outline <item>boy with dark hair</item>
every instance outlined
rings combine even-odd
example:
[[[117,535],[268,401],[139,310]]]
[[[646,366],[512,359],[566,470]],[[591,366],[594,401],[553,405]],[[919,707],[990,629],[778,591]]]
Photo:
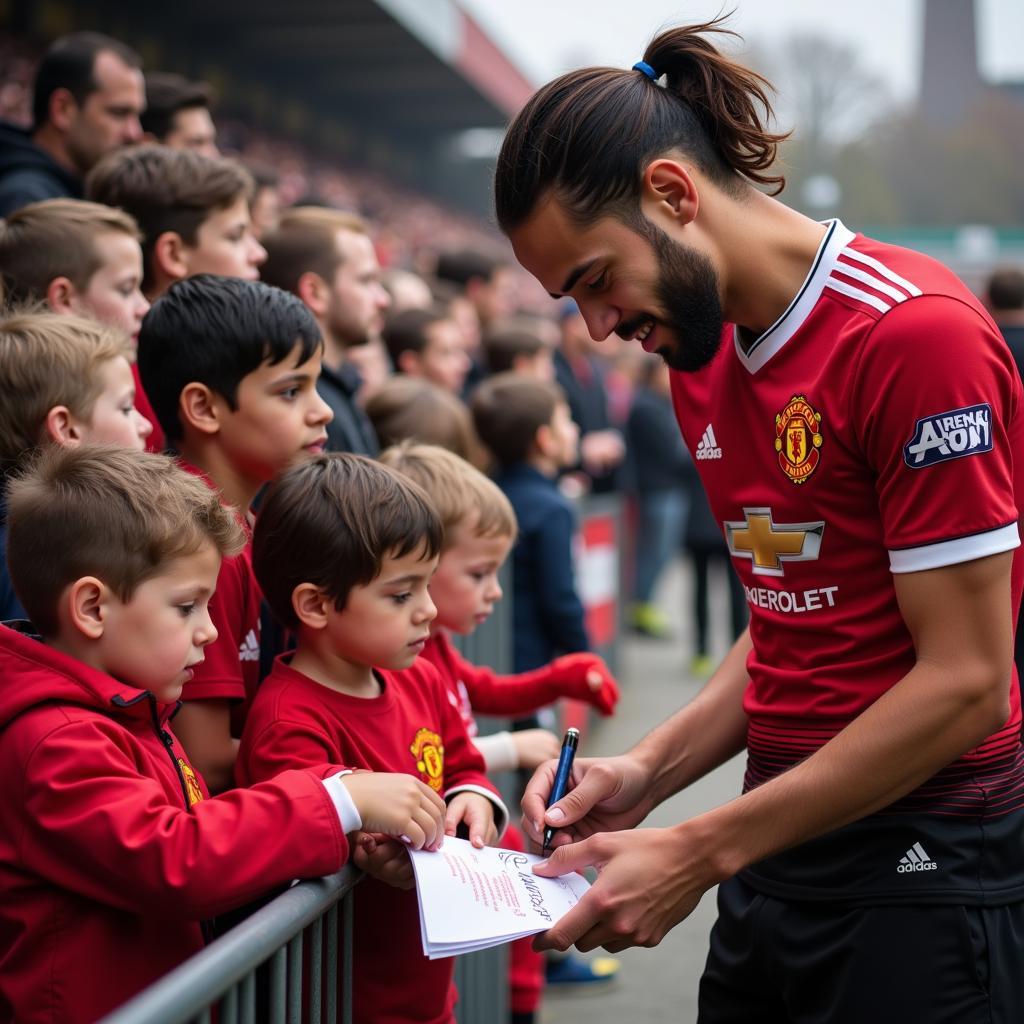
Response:
[[[143,235],[145,293],[152,301],[174,282],[199,273],[214,273],[251,280],[257,279],[267,253],[253,236],[248,206],[254,183],[246,170],[234,161],[212,158],[193,151],[147,144],[113,154],[94,168],[85,184],[88,198],[126,211],[135,218]]]
[[[176,73],[154,71],[145,75],[147,105],[140,121],[147,140],[174,148],[190,150],[212,158],[221,156],[216,144],[216,129],[211,116],[211,91],[208,83],[191,81]]]
[[[282,770],[342,757],[355,766],[414,774],[448,802],[444,831],[451,836],[462,823],[477,848],[496,838],[495,816],[504,824],[508,813],[484,775],[484,766],[434,667],[416,659],[426,643],[436,610],[427,591],[443,538],[439,517],[423,490],[394,471],[361,456],[331,452],[287,470],[268,490],[255,528],[253,566],[271,609],[297,635],[295,653],[282,656],[261,686],[248,716],[237,766],[238,783],[248,785],[276,775]],[[423,953],[410,862],[400,846],[370,835],[356,861],[374,876],[364,882],[355,906],[353,1019],[364,1024],[393,1024],[413,1020],[450,1022],[455,1001],[452,959],[428,960]]]
[[[244,540],[239,525],[208,488],[161,456],[108,447],[51,449],[10,486],[11,573],[41,638],[0,626],[0,766],[8,795],[0,804],[0,1016],[5,1020],[75,1024],[95,1021],[204,946],[202,921],[294,877],[316,877],[337,870],[349,855],[346,835],[361,827],[406,836],[414,847],[436,846],[441,836],[442,803],[429,788],[404,775],[349,774],[327,761],[212,800],[171,730],[170,719],[182,687],[217,634],[207,609],[222,556],[238,550]]]
[[[285,211],[274,230],[263,237],[269,254],[263,272],[265,281],[299,296],[315,317],[324,340],[324,366],[318,389],[335,414],[328,433],[328,449],[377,456],[379,449],[371,427],[360,404],[361,377],[350,359],[350,351],[366,347],[379,339],[384,313],[391,301],[380,281],[380,266],[367,223],[354,213],[312,206],[298,206]]]
[[[82,195],[82,177],[109,151],[138,142],[142,132],[138,118],[145,106],[144,84],[138,55],[123,43],[95,32],[75,32],[57,39],[48,49],[38,67],[33,88],[33,127],[28,130],[9,124],[0,124],[0,218],[31,202],[58,197]]]
[[[495,484],[458,455],[436,446],[406,442],[383,452],[380,460],[421,485],[437,507],[445,532],[438,568],[431,582],[431,597],[438,610],[422,657],[438,669],[489,771],[532,770],[559,753],[559,739],[546,729],[530,728],[478,736],[473,712],[521,718],[563,697],[585,701],[607,716],[612,713],[619,695],[617,685],[601,658],[591,653],[567,654],[537,669],[514,675],[498,675],[488,667],[474,665],[458,654],[448,634],[469,635],[488,618],[503,592],[497,576],[516,538],[516,517],[509,500]],[[512,943],[509,968],[511,1024],[532,1024],[539,1003],[545,972],[541,957],[532,951],[531,937]],[[552,979],[580,985],[610,983],[618,969],[618,962],[605,957],[591,962],[570,958],[547,964]],[[517,830],[509,829],[502,841],[507,848],[524,849],[523,839]]]
[[[494,480],[512,502],[521,532],[513,552],[514,621],[513,664],[516,673],[540,667],[560,654],[589,650],[583,607],[575,587],[572,554],[577,519],[571,503],[560,493],[556,481],[559,471],[576,463],[579,434],[559,387],[512,372],[490,377],[474,391],[471,406],[477,433],[499,463]]]
[[[382,333],[383,340],[396,372],[424,379],[457,395],[461,392],[471,365],[466,349],[463,332],[445,308],[436,306],[429,309],[408,309],[386,320]]]
[[[47,443],[74,446],[85,443],[115,443],[142,450],[152,426],[134,407],[135,387],[129,362],[133,355],[129,342],[121,333],[74,315],[61,316],[51,313],[21,313],[0,320],[0,410],[0,493],[9,477],[21,467],[26,457]],[[25,613],[11,586],[5,562],[0,557],[0,620],[24,618]],[[0,548],[2,552],[6,529],[6,504],[0,495]]]
[[[52,199],[22,207],[0,223],[0,277],[4,301],[15,303],[45,302],[54,312],[84,315],[124,331],[135,345],[141,324],[150,304],[141,291],[143,268],[139,228],[132,217],[120,210],[83,200]],[[155,427],[156,419],[140,384],[133,359],[137,408]],[[146,445],[149,450],[163,449],[163,433],[157,426]]]
[[[203,477],[249,528],[249,509],[259,490],[295,459],[322,450],[331,413],[315,391],[323,348],[318,329],[308,311],[296,297],[262,283],[200,274],[176,284],[154,304],[141,330],[138,355],[141,377],[169,442],[188,469]],[[184,692],[185,703],[176,721],[181,740],[215,792],[230,786],[237,741],[232,738],[230,708],[253,694],[259,677],[259,590],[253,578],[247,548],[239,556],[224,560],[210,612],[221,634]]]

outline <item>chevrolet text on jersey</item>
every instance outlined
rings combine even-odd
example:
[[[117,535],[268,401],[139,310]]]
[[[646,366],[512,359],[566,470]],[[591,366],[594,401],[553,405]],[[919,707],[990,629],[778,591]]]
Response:
[[[989,403],[983,403],[917,419],[914,435],[904,448],[904,460],[910,468],[922,468],[953,459],[991,451],[993,446],[991,429],[992,413]]]

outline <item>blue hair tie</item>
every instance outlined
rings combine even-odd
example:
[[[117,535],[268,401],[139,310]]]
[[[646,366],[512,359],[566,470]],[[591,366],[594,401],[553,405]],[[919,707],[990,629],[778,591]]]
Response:
[[[653,67],[646,62],[641,60],[633,65],[632,70],[640,71],[653,81],[657,80],[658,76]]]

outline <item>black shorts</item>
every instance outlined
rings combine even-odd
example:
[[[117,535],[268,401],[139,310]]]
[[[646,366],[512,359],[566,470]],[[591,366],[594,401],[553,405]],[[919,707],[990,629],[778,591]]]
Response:
[[[992,907],[954,905],[848,906],[843,904],[784,901],[761,894],[736,877],[719,886],[719,918],[711,934],[710,950],[699,993],[699,1024],[965,1024],[1021,1024],[1024,1020],[1024,902]]]

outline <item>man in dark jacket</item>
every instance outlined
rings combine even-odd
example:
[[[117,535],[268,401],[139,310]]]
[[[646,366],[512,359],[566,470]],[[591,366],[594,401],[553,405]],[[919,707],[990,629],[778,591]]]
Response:
[[[33,94],[33,127],[29,130],[0,122],[0,217],[32,202],[57,197],[82,198],[84,175],[108,152],[141,140],[140,116],[145,106],[145,88],[138,56],[124,44],[98,33],[82,32],[60,37],[45,54],[37,72]]]

